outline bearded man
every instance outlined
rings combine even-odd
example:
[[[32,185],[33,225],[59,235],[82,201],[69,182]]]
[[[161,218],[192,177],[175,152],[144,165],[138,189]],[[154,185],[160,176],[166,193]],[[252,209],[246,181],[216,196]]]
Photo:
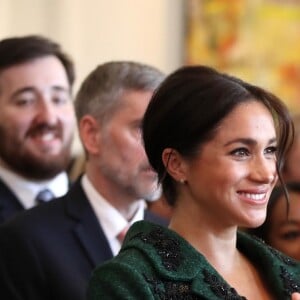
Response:
[[[66,171],[71,159],[71,149],[76,122],[74,108],[71,97],[71,90],[74,80],[74,68],[73,63],[67,55],[63,53],[60,45],[42,36],[26,36],[9,38],[0,41],[0,140],[0,223],[4,222],[19,212],[33,207],[41,201],[48,201],[55,197],[59,197],[67,193],[69,182]],[[37,198],[42,194],[43,198]]]

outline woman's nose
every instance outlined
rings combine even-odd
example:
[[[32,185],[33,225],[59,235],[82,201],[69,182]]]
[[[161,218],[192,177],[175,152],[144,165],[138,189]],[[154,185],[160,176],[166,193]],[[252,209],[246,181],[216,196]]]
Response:
[[[277,178],[276,165],[276,161],[272,159],[263,157],[264,158],[255,159],[252,165],[251,175],[253,180],[254,180],[266,183],[272,183]]]

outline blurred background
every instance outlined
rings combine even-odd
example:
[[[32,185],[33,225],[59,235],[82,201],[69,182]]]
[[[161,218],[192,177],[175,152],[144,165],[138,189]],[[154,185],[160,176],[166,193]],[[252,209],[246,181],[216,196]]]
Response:
[[[200,63],[208,64],[266,88],[270,90],[283,99],[294,113],[299,112],[300,105],[300,0],[188,0],[186,4],[187,16],[186,21],[187,27],[185,48],[186,46],[186,63]]]
[[[0,38],[29,34],[41,34],[58,41],[76,62],[77,76],[74,93],[84,78],[97,64],[112,60],[135,60],[153,65],[168,73],[184,64],[207,64],[269,89],[283,99],[293,112],[300,112],[300,0],[147,0],[30,0],[0,0]],[[81,151],[80,143],[75,141],[74,152]]]
[[[77,87],[85,76],[98,64],[111,60],[124,59],[136,60],[151,64],[167,72],[172,70],[183,63],[184,14],[183,9],[185,0],[154,0],[148,1],[132,0],[22,0],[0,0],[0,39],[10,36],[36,33],[45,35],[59,42],[68,53],[73,57],[77,67]]]
[[[113,60],[134,60],[150,64],[159,68],[165,72],[169,72],[182,65],[184,48],[184,0],[154,0],[148,1],[132,0],[13,0],[0,0],[0,39],[8,37],[29,34],[41,34],[53,39],[61,44],[63,48],[75,61],[77,73],[74,94],[86,75],[99,64],[105,62]],[[74,153],[81,152],[81,147],[79,141],[75,138]]]

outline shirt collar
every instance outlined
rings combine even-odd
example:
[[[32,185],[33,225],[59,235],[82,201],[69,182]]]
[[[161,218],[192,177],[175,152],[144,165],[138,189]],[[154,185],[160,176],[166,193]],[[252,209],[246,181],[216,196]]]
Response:
[[[16,196],[25,209],[28,209],[36,205],[35,198],[38,192],[43,189],[47,188],[52,191],[55,197],[60,197],[64,195],[68,191],[69,183],[68,177],[66,172],[62,172],[50,180],[38,181],[29,180],[7,169],[0,165],[0,177],[3,182],[8,186],[11,191],[13,191]]]
[[[114,245],[119,244],[116,239],[117,235],[128,225],[128,221],[123,217],[121,213],[99,194],[92,184],[88,178],[86,174],[84,174],[81,181],[83,190],[84,190],[97,218],[97,219],[103,230],[105,235],[110,243],[113,252],[118,252],[120,246],[114,247]],[[129,224],[130,225],[137,221],[144,220],[145,200],[138,200],[138,208],[135,214]]]

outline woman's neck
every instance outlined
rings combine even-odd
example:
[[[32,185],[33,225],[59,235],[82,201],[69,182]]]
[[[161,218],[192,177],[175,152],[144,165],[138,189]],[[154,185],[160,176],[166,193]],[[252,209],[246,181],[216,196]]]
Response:
[[[175,212],[172,217],[170,223],[169,228],[175,231],[192,245],[197,251],[201,253],[216,270],[220,273],[227,272],[233,268],[235,264],[238,255],[238,251],[236,247],[237,227],[225,228],[219,228],[217,225],[203,221],[198,217],[185,216],[181,212],[180,216]]]
[[[175,231],[186,240],[199,252],[204,256],[207,260],[224,279],[228,284],[236,289],[239,294],[247,297],[247,299],[272,299],[270,292],[263,282],[258,271],[252,263],[236,248],[237,231],[237,227],[224,227],[218,226],[218,222],[212,222],[206,217],[201,218],[197,213],[197,217],[189,212],[185,215],[186,210],[175,210],[174,212],[170,222],[169,228]],[[253,282],[252,286],[249,286],[248,282]]]

